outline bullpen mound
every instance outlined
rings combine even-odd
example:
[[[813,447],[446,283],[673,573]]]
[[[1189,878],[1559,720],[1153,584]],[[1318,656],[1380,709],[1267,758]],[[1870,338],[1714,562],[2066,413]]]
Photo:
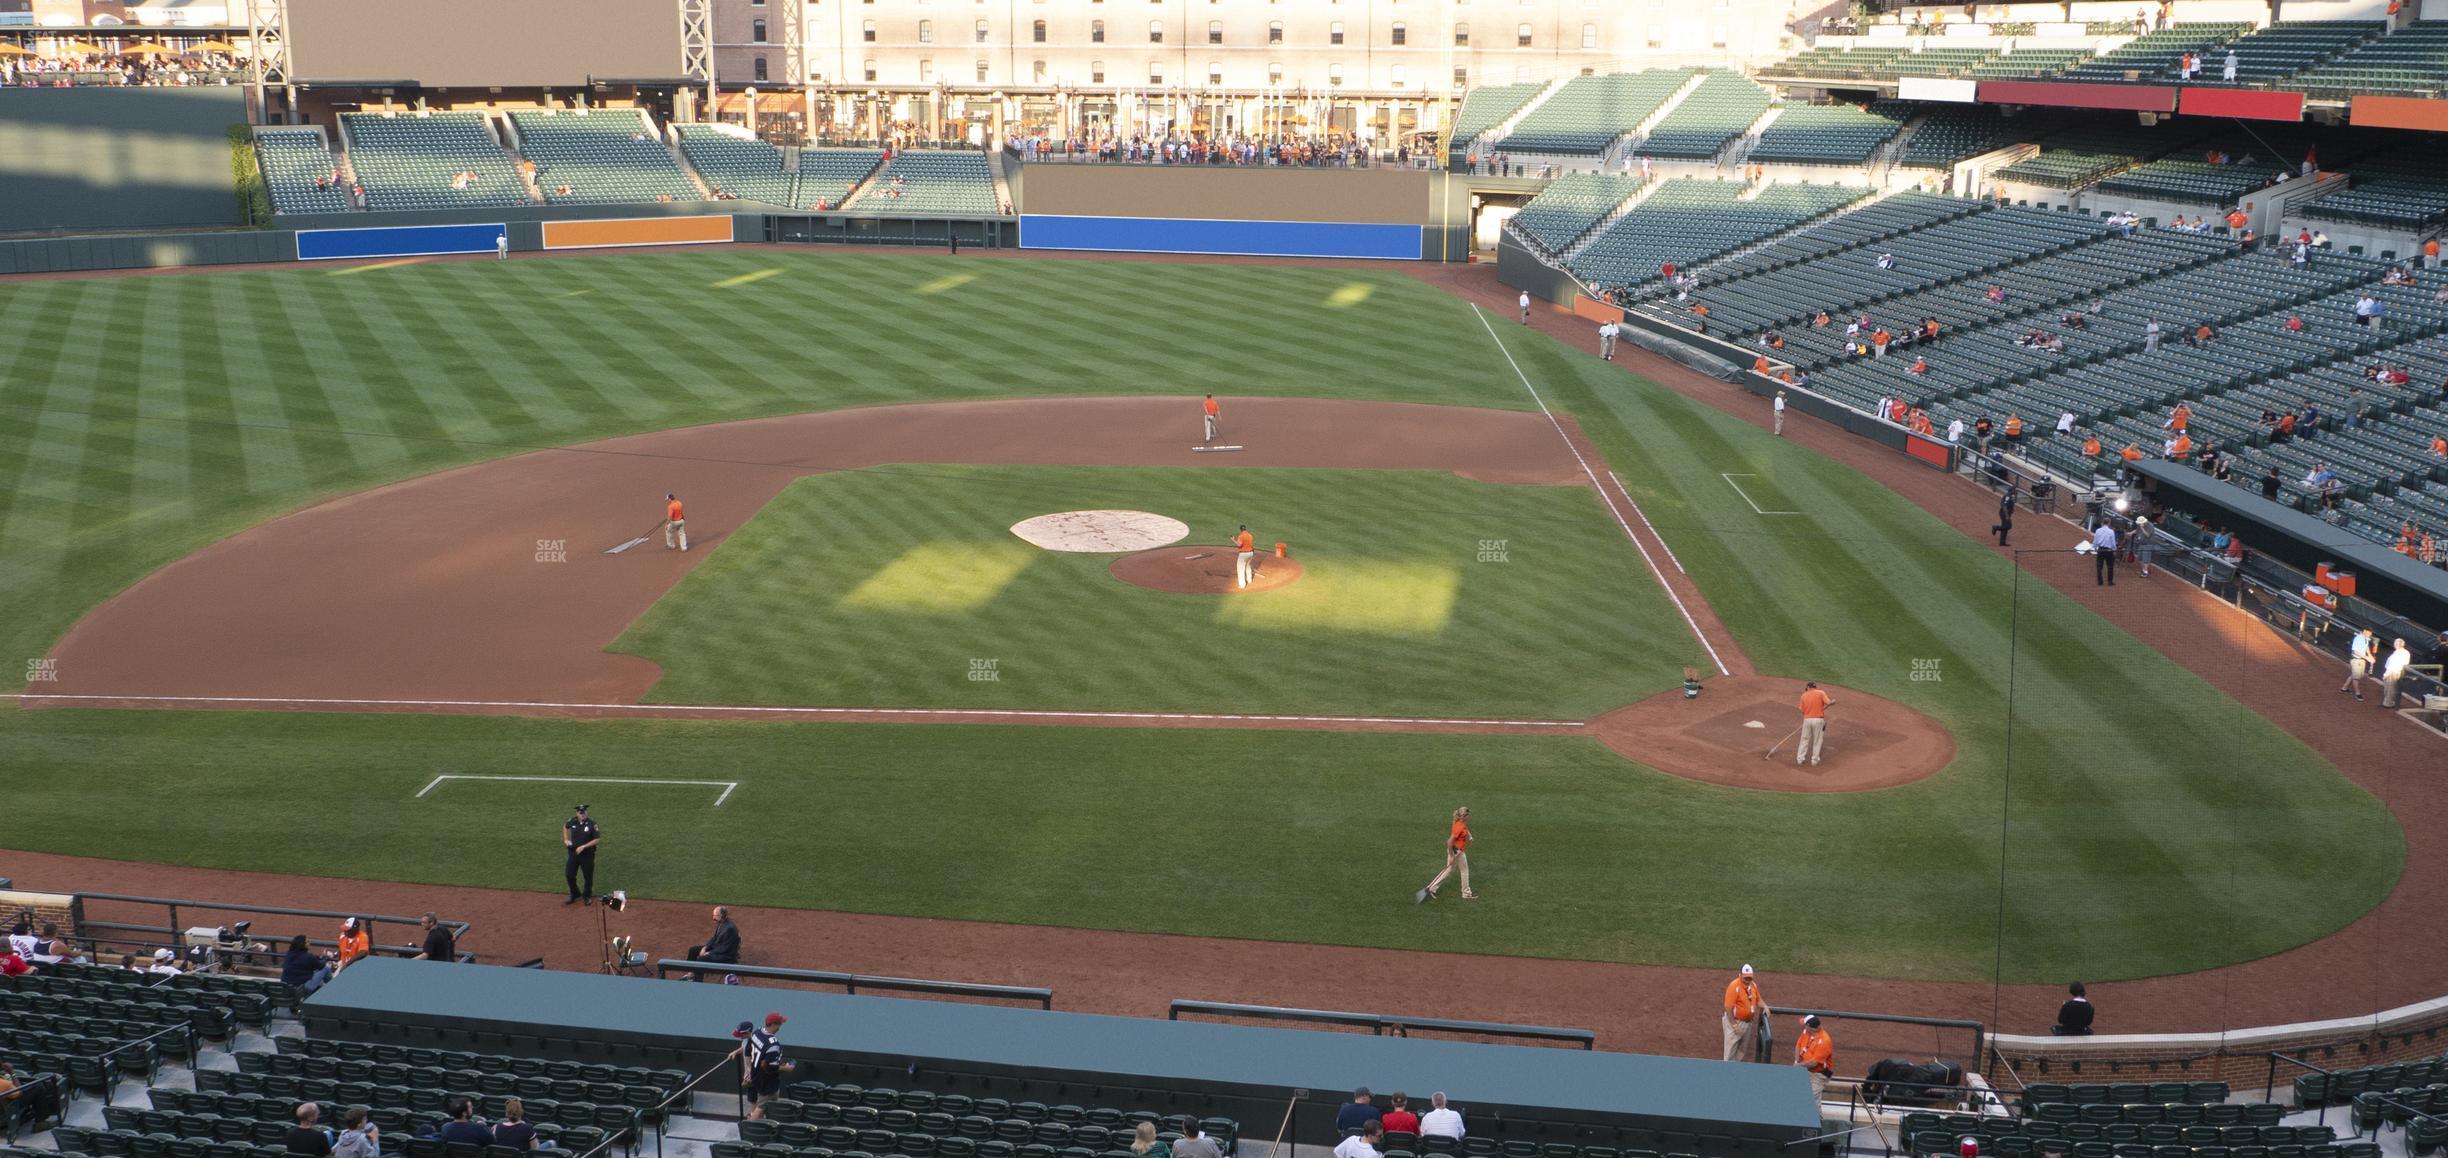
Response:
[[[1230,546],[1185,544],[1126,555],[1109,566],[1112,574],[1124,583],[1165,592],[1201,594],[1243,594],[1283,587],[1298,580],[1304,571],[1298,561],[1261,552],[1256,558],[1253,581],[1247,589],[1235,585],[1235,550]]]
[[[1894,787],[1924,779],[1946,766],[1955,752],[1951,734],[1933,719],[1894,701],[1822,683],[1831,700],[1821,764],[1796,766],[1793,754],[1798,736],[1786,739],[1773,757],[1763,758],[1767,750],[1799,725],[1800,680],[1748,675],[1708,681],[1700,698],[1686,701],[1677,689],[1598,716],[1590,723],[1597,738],[1625,758],[1685,778],[1738,787],[1789,792],[1845,792]]]

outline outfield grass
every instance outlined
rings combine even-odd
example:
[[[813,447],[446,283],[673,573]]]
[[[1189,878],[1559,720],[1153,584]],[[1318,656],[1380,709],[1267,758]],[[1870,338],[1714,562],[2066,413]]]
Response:
[[[634,873],[662,896],[1312,941],[1715,965],[1764,957],[1787,969],[2017,981],[2138,976],[2250,959],[2339,929],[2385,895],[2405,857],[2395,821],[2312,752],[2128,636],[2032,581],[1865,477],[1509,324],[1486,333],[1468,309],[1388,272],[724,252],[7,284],[0,299],[0,442],[0,655],[38,656],[80,611],[204,541],[315,498],[512,449],[715,419],[877,402],[1063,392],[1238,391],[1526,406],[1503,351],[1588,430],[1760,668],[1856,686],[1913,704],[1955,730],[1959,760],[1942,776],[1884,793],[1832,797],[1759,794],[1671,780],[1575,739],[237,715],[0,711],[0,779],[11,846],[173,862],[463,884],[558,883],[555,851],[529,846],[537,815],[556,821],[567,793],[459,783],[410,804],[436,770],[741,779],[724,813],[661,789],[595,793]],[[1407,903],[1441,818],[1457,802],[1475,808],[1487,905],[1417,910]],[[702,854],[779,815],[780,874]],[[1488,687],[1564,678],[1532,667],[1473,676]],[[1759,505],[1807,516],[1758,516],[1719,472],[1739,472]],[[381,817],[376,832],[339,839],[341,816]],[[782,273],[729,291],[713,284],[768,268]],[[1938,660],[1939,683],[1914,682],[1915,660]],[[1611,583],[1646,582],[1632,562]]]
[[[1579,719],[1675,686],[1699,649],[1589,487],[1499,486],[1435,472],[925,466],[820,475],[796,482],[732,536],[613,645],[664,666],[651,698],[661,702],[1108,710],[1438,714]],[[1240,519],[1292,543],[1306,572],[1293,586],[1232,598],[1159,592],[1123,584],[1106,570],[1114,555],[1045,552],[1009,533],[1013,522],[1051,510],[1108,507],[1151,510],[1193,525],[1191,543],[1222,543]],[[1479,559],[1482,540],[1504,540],[1500,555]],[[989,660],[994,680],[971,678]]]

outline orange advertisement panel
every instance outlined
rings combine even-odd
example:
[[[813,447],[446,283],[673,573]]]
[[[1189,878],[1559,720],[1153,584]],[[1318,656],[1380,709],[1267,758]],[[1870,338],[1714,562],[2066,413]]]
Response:
[[[2357,95],[2352,100],[2349,120],[2351,125],[2426,130],[2448,130],[2448,101],[2416,98]]]
[[[1625,311],[1601,300],[1576,292],[1573,303],[1573,311],[1577,317],[1600,322],[1622,322],[1625,317]]]
[[[1907,436],[1906,448],[1908,453],[1942,469],[1949,468],[1949,445],[1915,434]]]
[[[550,221],[543,223],[543,245],[546,250],[563,249],[722,243],[733,241],[733,217],[729,215],[694,216],[598,220]]]

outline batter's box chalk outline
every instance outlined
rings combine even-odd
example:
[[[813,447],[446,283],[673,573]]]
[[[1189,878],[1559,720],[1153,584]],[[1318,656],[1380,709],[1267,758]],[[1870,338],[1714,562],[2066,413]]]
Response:
[[[1764,510],[1734,480],[1739,477],[1747,477],[1758,478],[1762,476],[1752,472],[1721,472],[1721,475],[1756,513],[1763,516],[1796,516],[1804,512],[1785,510]]]
[[[447,782],[458,781],[532,782],[584,784],[640,785],[715,787],[722,789],[712,807],[720,808],[739,785],[738,781],[591,777],[520,775],[440,774],[414,795],[420,800]]]

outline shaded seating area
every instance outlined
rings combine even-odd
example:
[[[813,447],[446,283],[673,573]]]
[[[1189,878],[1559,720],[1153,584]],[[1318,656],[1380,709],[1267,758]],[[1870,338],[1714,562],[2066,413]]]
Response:
[[[2415,97],[2437,97],[2448,92],[2448,20],[2421,20],[2386,36],[2364,42],[2344,54],[2304,71],[2288,83],[2304,91],[2309,99],[2342,100],[2364,94]]]
[[[1770,107],[1768,90],[1738,74],[1721,72],[1709,74],[1657,123],[1635,150],[1639,155],[1660,158],[1705,160],[1717,156]]]
[[[1574,273],[1594,285],[1633,288],[1658,280],[1662,263],[1672,261],[1690,267],[1868,196],[1867,188],[1831,185],[1779,184],[1749,192],[1739,183],[1685,179],[1665,182],[1640,204],[1600,232],[1569,264]]]
[[[799,156],[797,206],[804,209],[840,207],[859,184],[875,171],[885,154],[878,149],[828,149],[811,148],[802,150]]]
[[[2135,82],[2158,84],[2177,79],[2181,59],[2190,52],[2200,61],[2202,71],[2194,76],[2198,82],[2204,73],[2213,78],[2218,74],[2213,51],[2251,30],[2247,22],[2181,23],[2148,32],[2119,47],[2066,69],[2061,75],[2065,80],[2091,82],[2125,82],[2130,71]]]
[[[1574,77],[1524,117],[1496,147],[1497,151],[1589,156],[1599,155],[1650,117],[1689,80],[1690,72],[1678,69],[1659,69],[1640,72]]]
[[[352,207],[342,182],[337,179],[337,163],[320,129],[309,128],[266,129],[255,134],[254,141],[259,162],[276,213],[332,213],[348,211]]]
[[[1529,81],[1515,84],[1480,86],[1469,89],[1454,119],[1448,165],[1459,166],[1467,164],[1471,145],[1478,137],[1496,127],[1518,112],[1546,87],[1544,82]]]
[[[1563,251],[1640,189],[1642,183],[1636,178],[1607,174],[1572,173],[1556,180],[1520,209],[1511,222],[1516,229],[1553,253]]]
[[[1901,107],[1880,102],[1866,108],[1850,104],[1788,105],[1764,131],[1748,156],[1750,161],[1849,164],[1863,163],[1882,145],[1895,137],[1908,116]]]
[[[894,154],[863,191],[853,211],[974,216],[995,216],[1002,212],[988,160],[981,154],[968,152],[908,151]]]

